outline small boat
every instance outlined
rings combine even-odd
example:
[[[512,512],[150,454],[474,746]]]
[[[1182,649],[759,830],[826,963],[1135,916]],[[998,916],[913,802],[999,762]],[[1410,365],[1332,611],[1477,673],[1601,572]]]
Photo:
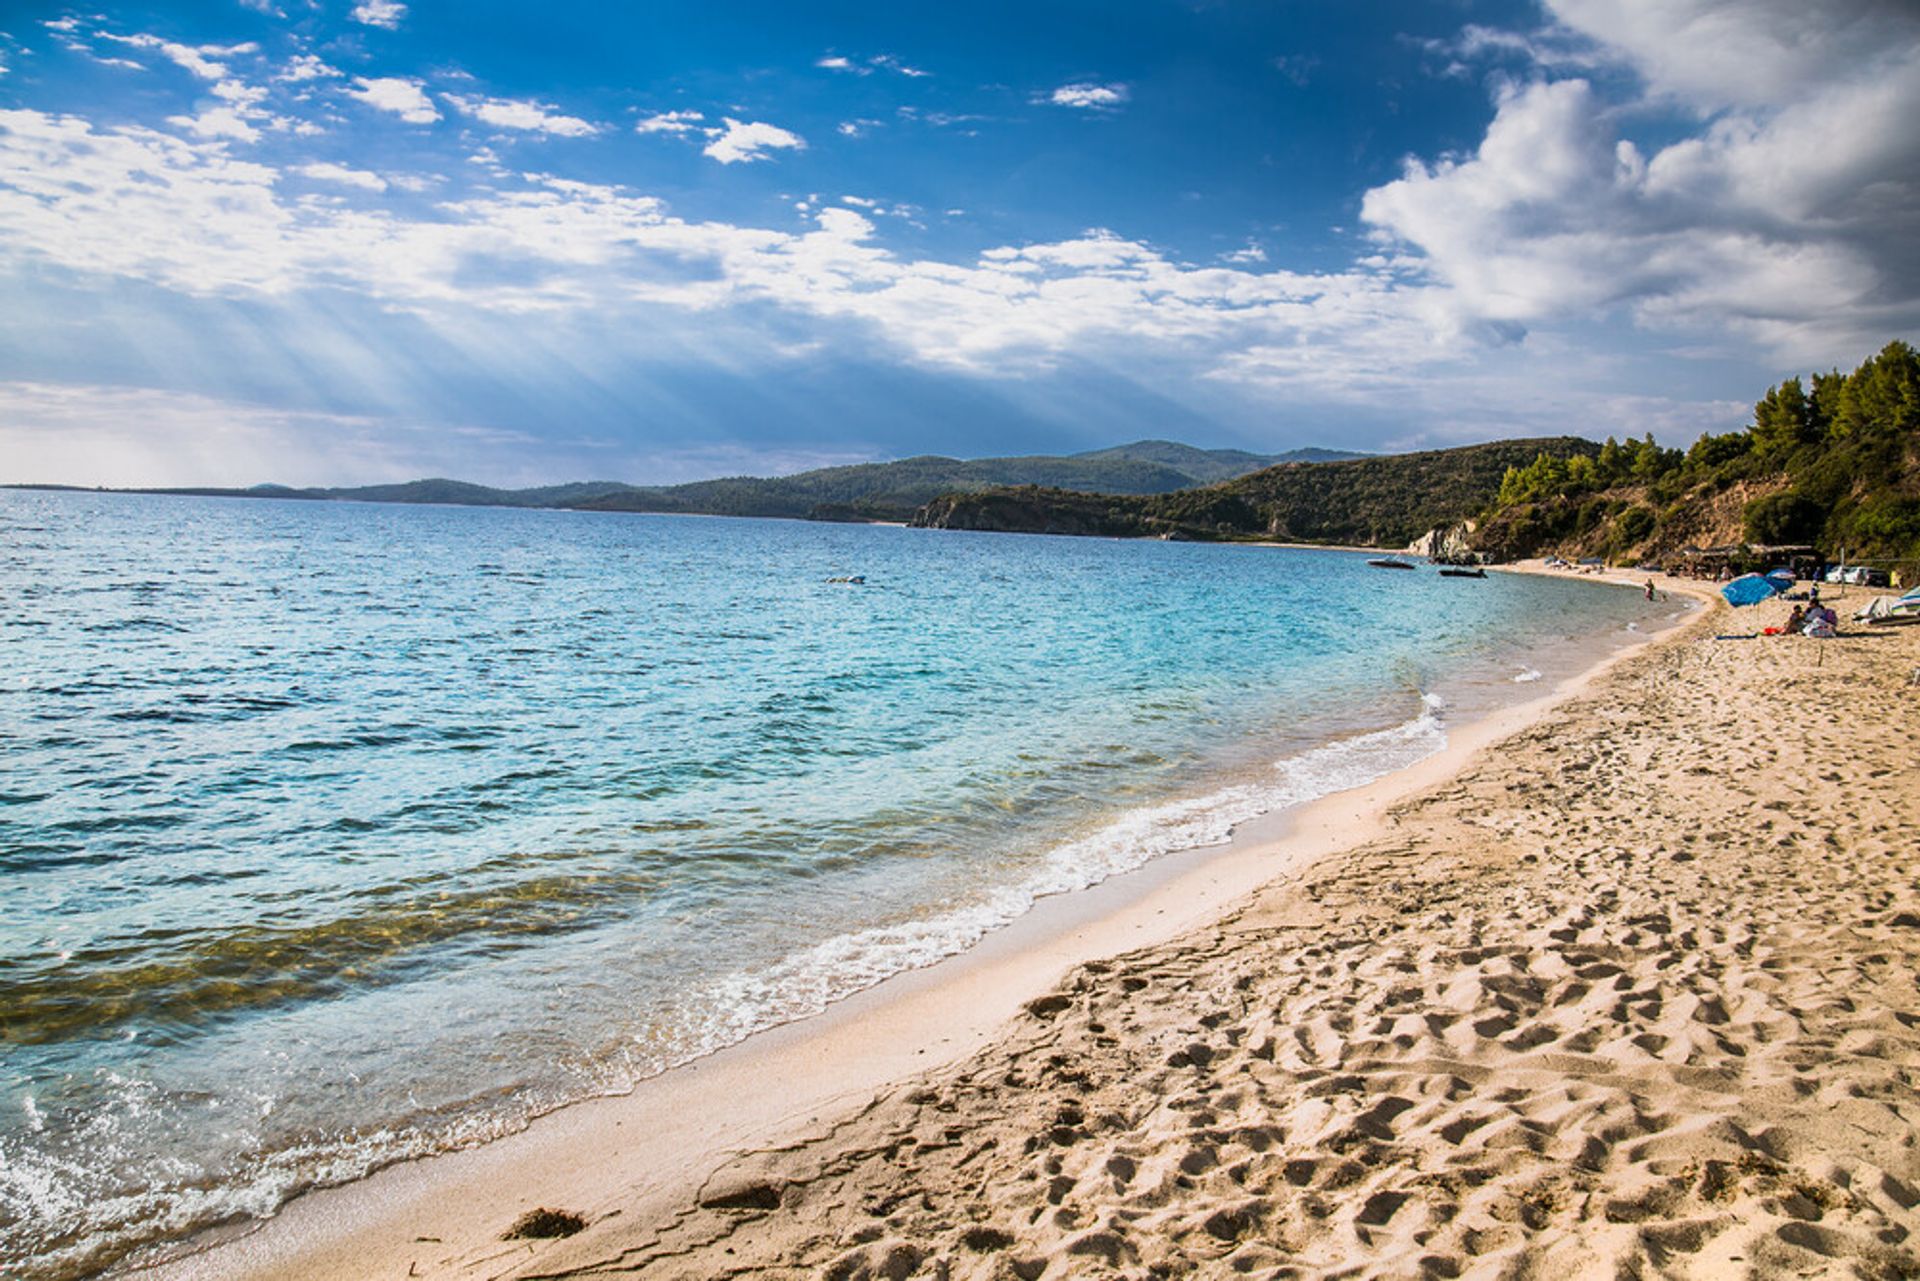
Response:
[[[1417,568],[1414,564],[1387,556],[1387,558],[1368,559],[1367,564],[1374,567],[1393,569],[1411,570]]]
[[[1450,566],[1441,568],[1438,573],[1442,576],[1464,578],[1486,578],[1485,569],[1478,567],[1466,567]]]

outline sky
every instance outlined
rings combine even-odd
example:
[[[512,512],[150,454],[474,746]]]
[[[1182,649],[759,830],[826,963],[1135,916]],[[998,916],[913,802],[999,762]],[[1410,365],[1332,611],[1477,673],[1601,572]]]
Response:
[[[1901,0],[1384,0],[1144,0],[900,3],[507,4],[489,0],[230,0],[75,7],[0,0],[0,481],[117,485],[359,484],[439,475],[512,486],[598,478],[657,484],[908,456],[1075,452],[1148,436],[1272,452],[1303,446],[1405,451],[1520,435],[1652,435],[1673,446],[1745,424],[1755,398],[1785,375],[1854,365],[1892,338],[1920,338],[1920,6]]]

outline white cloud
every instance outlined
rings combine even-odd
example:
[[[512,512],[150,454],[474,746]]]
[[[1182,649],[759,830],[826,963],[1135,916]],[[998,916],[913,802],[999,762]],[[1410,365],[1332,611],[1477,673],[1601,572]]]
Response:
[[[805,149],[806,143],[800,136],[782,128],[762,122],[745,122],[723,117],[724,131],[703,149],[704,154],[724,164],[750,162],[768,158],[767,152],[777,149]]]
[[[894,55],[884,54],[872,57],[868,60],[871,66],[893,72],[911,78],[923,78],[932,74],[924,70],[910,65]]]
[[[230,138],[245,142],[258,141],[261,132],[250,121],[242,110],[230,106],[206,108],[191,116],[172,116],[167,121],[202,138]]]
[[[911,65],[896,55],[890,54],[879,54],[867,58],[861,63],[842,55],[825,55],[814,63],[817,68],[861,76],[871,75],[876,70],[888,71],[910,78],[923,78],[932,74],[922,69]]]
[[[464,114],[496,127],[566,137],[585,137],[597,133],[599,127],[581,118],[557,113],[537,101],[488,98],[446,94],[445,99]]]
[[[1868,63],[1783,88],[1765,109],[1726,102],[1674,140],[1671,108],[1657,118],[1665,136],[1645,149],[1620,133],[1640,119],[1617,99],[1623,79],[1539,79],[1500,90],[1485,137],[1466,154],[1410,161],[1401,177],[1365,194],[1362,214],[1375,239],[1345,270],[1300,273],[1269,267],[1254,243],[1203,266],[1131,236],[1100,230],[1041,244],[1009,244],[950,261],[891,249],[876,229],[877,205],[808,198],[803,230],[682,220],[657,199],[621,187],[510,173],[479,152],[487,181],[422,209],[317,196],[273,167],[236,161],[225,142],[24,111],[0,113],[0,262],[41,261],[199,296],[278,296],[316,287],[342,290],[435,324],[534,311],[613,318],[676,310],[742,326],[803,320],[808,342],[888,344],[908,361],[1011,378],[1059,360],[1131,370],[1162,361],[1224,388],[1264,389],[1380,408],[1417,404],[1456,423],[1487,422],[1471,405],[1489,397],[1555,414],[1642,414],[1683,430],[1689,409],[1599,401],[1599,376],[1553,400],[1522,395],[1544,360],[1572,369],[1581,326],[1641,324],[1724,337],[1749,335],[1820,364],[1845,362],[1920,322],[1915,133],[1906,124],[1920,112],[1920,44],[1892,42]],[[708,155],[735,164],[802,141],[776,126],[728,119],[707,141]],[[430,106],[417,80],[358,80],[352,94],[392,112]],[[1645,90],[1671,105],[1679,91],[1648,75]],[[1626,66],[1629,52],[1595,43],[1595,55]],[[699,136],[689,113],[665,113],[676,124]]]
[[[407,15],[407,5],[393,0],[361,0],[349,14],[355,22],[387,30],[396,30]]]
[[[1825,94],[1837,84],[1865,81],[1886,61],[1903,62],[1920,42],[1920,10],[1902,0],[1825,0],[1814,6],[1791,0],[1545,0],[1563,27],[1595,41],[1601,52],[1642,75],[1653,93],[1683,99],[1709,111],[1725,106],[1766,108]]]
[[[100,38],[131,47],[156,52],[201,79],[217,81],[228,78],[230,72],[222,59],[257,53],[259,47],[251,42],[227,46],[212,45],[190,46],[146,34],[123,36],[102,32]]]
[[[341,77],[342,73],[317,56],[301,53],[291,58],[277,79],[288,82],[301,82],[320,79]]]
[[[679,135],[693,131],[706,119],[702,112],[688,110],[678,110],[644,117],[635,124],[635,132],[641,134],[664,133]]]
[[[349,289],[382,303],[457,314],[659,306],[707,311],[760,302],[821,320],[856,325],[899,346],[910,359],[951,367],[1011,369],[1043,364],[1066,351],[1104,344],[1245,349],[1263,342],[1304,351],[1342,333],[1380,334],[1381,351],[1418,349],[1407,337],[1424,323],[1389,279],[1373,272],[1317,276],[1184,266],[1148,245],[1097,230],[1068,241],[992,249],[969,264],[902,257],[875,243],[873,222],[850,207],[821,208],[805,233],[678,220],[658,200],[605,186],[531,176],[505,189],[442,202],[425,214],[284,199],[275,189],[280,170],[234,160],[215,142],[195,144],[143,130],[95,131],[84,119],[0,111],[0,172],[25,176],[0,192],[0,243],[9,257],[34,257],[81,271],[140,279],[190,294],[279,295],[319,285]]]
[[[1080,82],[1061,86],[1053,90],[1046,100],[1056,105],[1082,109],[1104,110],[1117,108],[1127,102],[1130,96],[1130,88],[1123,83],[1103,84]]]
[[[1920,322],[1920,130],[1920,16],[1904,6],[1843,0],[1841,13],[1805,10],[1778,0],[1692,0],[1656,6],[1640,0],[1605,7],[1582,0],[1556,0],[1555,50],[1587,39],[1587,58],[1637,72],[1650,103],[1681,103],[1701,114],[1702,126],[1646,154],[1619,130],[1630,121],[1584,77],[1501,88],[1494,120],[1473,155],[1409,164],[1403,178],[1366,193],[1361,212],[1384,241],[1404,247],[1445,293],[1455,324],[1551,325],[1598,309],[1623,308],[1643,325],[1669,330],[1740,331],[1794,360],[1842,360]],[[1501,44],[1492,34],[1477,33],[1482,46]]]
[[[419,80],[400,77],[355,77],[354,87],[345,91],[348,95],[378,109],[399,115],[406,122],[416,124],[430,124],[442,118],[424,91]]]
[[[378,174],[329,162],[319,162],[300,166],[293,171],[311,179],[378,192],[387,190],[389,183]]]

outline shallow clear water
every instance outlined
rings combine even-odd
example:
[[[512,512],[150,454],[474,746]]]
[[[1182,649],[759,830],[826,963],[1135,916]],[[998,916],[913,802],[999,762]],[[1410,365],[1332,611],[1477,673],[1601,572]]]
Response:
[[[98,1267],[142,1242],[277,1205],[298,1188],[515,1129],[537,1111],[630,1082],[966,945],[1048,893],[1082,886],[1171,850],[1221,840],[1235,821],[1395,770],[1436,749],[1457,709],[1519,695],[1673,609],[1585,582],[1381,572],[1351,554],[693,518],[0,491],[0,1258],[49,1277]]]

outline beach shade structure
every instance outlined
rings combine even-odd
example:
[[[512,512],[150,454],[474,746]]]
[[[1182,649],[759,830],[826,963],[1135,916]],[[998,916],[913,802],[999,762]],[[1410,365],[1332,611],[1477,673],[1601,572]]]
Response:
[[[1770,599],[1779,593],[1781,589],[1767,577],[1757,574],[1746,574],[1729,582],[1720,589],[1723,596],[1732,606],[1741,607],[1751,605]]]

